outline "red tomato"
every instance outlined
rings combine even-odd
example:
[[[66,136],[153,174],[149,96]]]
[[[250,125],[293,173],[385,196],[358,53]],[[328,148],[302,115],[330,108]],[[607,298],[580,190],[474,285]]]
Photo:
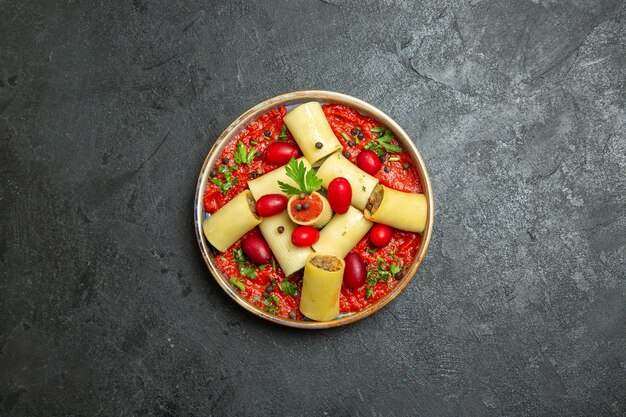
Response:
[[[261,197],[256,203],[256,209],[259,216],[264,217],[270,217],[279,213],[286,209],[288,202],[288,197],[281,194],[268,194]]]
[[[291,144],[287,143],[279,142],[275,142],[267,147],[265,151],[265,159],[270,162],[279,165],[283,165],[288,163],[291,158],[298,158],[300,153],[297,147]]]
[[[311,226],[299,226],[292,232],[291,239],[292,243],[296,246],[301,247],[305,247],[310,246],[317,242],[319,238],[319,231]]]
[[[328,201],[333,211],[339,214],[343,214],[347,212],[351,204],[352,194],[351,186],[347,179],[341,177],[337,177],[330,182],[328,188]]]
[[[343,280],[348,287],[352,289],[356,289],[360,287],[365,283],[366,277],[366,268],[364,262],[358,254],[351,252],[345,258],[345,268]]]
[[[377,247],[383,247],[390,243],[393,233],[393,229],[387,225],[379,224],[375,224],[371,229],[369,233],[369,238],[372,244]]]
[[[379,171],[382,165],[378,156],[376,153],[370,150],[362,150],[357,157],[357,166],[364,171],[372,175]]]
[[[258,236],[251,235],[244,240],[243,239],[242,246],[243,251],[249,259],[258,265],[270,263],[271,261],[271,251],[269,246],[264,239]]]

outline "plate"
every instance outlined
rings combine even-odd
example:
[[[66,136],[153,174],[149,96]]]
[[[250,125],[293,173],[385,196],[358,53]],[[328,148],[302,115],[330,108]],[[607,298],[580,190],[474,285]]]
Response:
[[[370,104],[356,98],[340,93],[325,91],[299,91],[280,95],[258,104],[241,115],[220,135],[204,160],[197,183],[194,204],[194,227],[201,254],[210,272],[220,286],[234,301],[253,314],[274,323],[291,327],[306,329],[324,329],[350,324],[369,316],[383,307],[400,294],[409,283],[417,271],[427,251],[432,231],[434,212],[434,202],[430,179],[422,157],[413,142],[404,130],[389,116]],[[355,313],[341,314],[331,321],[321,322],[284,318],[269,313],[248,302],[239,292],[235,291],[216,263],[215,251],[207,241],[202,231],[202,222],[208,215],[204,210],[203,197],[212,168],[227,144],[252,122],[268,111],[283,106],[289,109],[297,105],[315,100],[322,104],[335,103],[348,105],[361,113],[374,119],[391,131],[410,156],[419,176],[427,203],[427,220],[420,247],[415,257],[407,269],[404,277],[395,288],[379,300],[363,310]]]

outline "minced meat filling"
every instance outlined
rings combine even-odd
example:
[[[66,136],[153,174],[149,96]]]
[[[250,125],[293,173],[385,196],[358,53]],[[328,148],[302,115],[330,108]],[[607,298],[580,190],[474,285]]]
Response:
[[[340,270],[342,265],[340,259],[334,256],[324,255],[317,255],[311,259],[311,263],[316,267],[330,272],[334,272]]]
[[[254,216],[257,218],[259,217],[256,210],[256,203],[254,199],[251,195],[251,193],[249,193],[245,196],[247,197],[247,202],[250,209]]]
[[[376,212],[376,211],[379,207],[382,201],[384,194],[383,187],[379,185],[374,190],[370,196],[368,200],[367,208],[372,214]]]

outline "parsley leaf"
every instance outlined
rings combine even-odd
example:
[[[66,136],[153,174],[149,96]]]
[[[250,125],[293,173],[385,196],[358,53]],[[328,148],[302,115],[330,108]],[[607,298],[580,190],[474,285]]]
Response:
[[[366,287],[365,298],[365,299],[369,299],[373,294],[373,291],[371,287]]]
[[[287,139],[286,126],[287,125],[283,125],[280,135],[277,138],[278,142],[283,142]]]
[[[254,269],[255,268],[253,268],[246,266],[240,266],[239,268],[242,275],[246,276],[251,279],[256,279],[257,275]]]
[[[371,141],[364,146],[364,149],[373,150],[378,156],[382,156],[390,152],[401,152],[403,151],[402,147],[391,143],[394,139],[390,130],[385,130],[385,133],[381,136]]]
[[[298,291],[297,290],[297,286],[289,281],[285,281],[281,284],[281,288],[284,293],[292,296],[297,295]]]
[[[269,312],[273,314],[278,314],[279,311],[277,307],[280,307],[280,302],[276,296],[275,294],[271,294],[269,297],[264,300],[264,305],[266,306],[266,310]]]
[[[322,180],[318,178],[314,170],[312,169],[307,169],[302,161],[296,161],[293,157],[286,166],[286,172],[287,176],[294,180],[294,181],[299,188],[293,186],[280,181],[278,181],[279,186],[283,192],[289,195],[296,195],[301,193],[310,194],[320,188],[322,184]]]
[[[257,275],[254,268],[249,266],[249,264],[246,259],[242,249],[241,248],[237,249],[232,249],[234,261],[239,265],[239,270],[242,276],[245,276],[253,280],[257,278]]]
[[[245,284],[241,281],[234,277],[231,277],[229,280],[230,283],[236,287],[242,292],[246,290],[246,288]]]
[[[239,165],[240,165],[245,163],[249,168],[254,158],[255,153],[257,148],[252,148],[248,151],[243,143],[239,141],[235,152],[233,156],[234,162]]]
[[[383,127],[372,127],[374,128],[370,128],[370,131],[374,133],[382,134],[385,130]]]
[[[401,267],[394,263],[393,262],[390,266],[390,270],[391,274],[395,276],[397,273],[401,271]]]
[[[231,178],[226,180],[226,182],[223,181],[217,178],[211,178],[211,182],[219,186],[220,191],[223,195],[224,194],[231,188],[236,184],[239,182],[238,178]]]

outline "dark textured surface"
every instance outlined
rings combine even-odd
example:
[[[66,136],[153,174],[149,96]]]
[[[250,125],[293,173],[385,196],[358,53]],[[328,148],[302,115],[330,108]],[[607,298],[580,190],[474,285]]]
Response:
[[[5,416],[227,416],[435,416],[626,415],[626,7],[622,1],[374,1],[121,1],[117,2],[0,0],[0,415]],[[437,203],[434,236],[424,264],[406,291],[386,308],[360,323],[331,331],[305,332],[276,327],[243,311],[220,290],[201,261],[192,228],[192,202],[197,172],[214,139],[238,114],[267,97],[289,91],[315,88],[344,92],[373,103],[394,117],[414,138],[430,169]]]

